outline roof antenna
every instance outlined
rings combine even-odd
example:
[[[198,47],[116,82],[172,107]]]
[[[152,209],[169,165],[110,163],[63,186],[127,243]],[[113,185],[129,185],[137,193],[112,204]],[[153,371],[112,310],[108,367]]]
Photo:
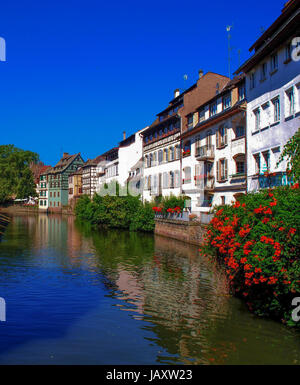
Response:
[[[226,30],[228,34],[228,72],[229,76],[228,76],[231,80],[231,49],[232,51],[231,44],[231,29],[234,27],[231,25],[227,25],[226,28]]]

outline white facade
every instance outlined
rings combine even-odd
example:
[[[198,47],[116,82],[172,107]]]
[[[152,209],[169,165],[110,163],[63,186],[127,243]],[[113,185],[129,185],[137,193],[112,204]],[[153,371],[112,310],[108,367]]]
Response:
[[[178,196],[181,192],[180,184],[181,175],[180,171],[181,167],[180,162],[180,132],[179,132],[155,142],[144,146],[144,186],[143,199],[146,201],[151,201],[156,196],[160,195],[165,196],[174,195]]]
[[[49,203],[48,202],[48,187],[47,176],[45,175],[41,175],[40,178],[38,191],[39,199],[39,209],[43,210],[47,210],[48,208]]]
[[[291,37],[258,62],[252,69],[247,72],[246,82],[248,103],[247,110],[248,176],[248,191],[255,191],[261,188],[287,184],[287,180],[285,172],[286,166],[284,162],[277,167],[277,162],[285,144],[297,131],[300,126],[300,61],[293,60],[293,47],[291,43],[294,36]],[[263,174],[268,171],[271,175],[271,179],[267,179]],[[269,48],[267,42],[263,49]]]

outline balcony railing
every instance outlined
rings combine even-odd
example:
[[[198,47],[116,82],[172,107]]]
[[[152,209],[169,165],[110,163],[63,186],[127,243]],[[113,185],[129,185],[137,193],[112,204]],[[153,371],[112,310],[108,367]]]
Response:
[[[214,146],[210,145],[204,145],[206,146],[198,147],[196,149],[196,157],[206,159],[213,159],[214,157]]]

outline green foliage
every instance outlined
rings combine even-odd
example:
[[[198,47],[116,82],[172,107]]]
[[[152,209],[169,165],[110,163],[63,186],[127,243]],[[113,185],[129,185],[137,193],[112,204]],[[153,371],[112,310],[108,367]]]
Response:
[[[123,196],[112,196],[108,195],[102,196],[96,194],[92,200],[87,196],[82,196],[78,201],[75,207],[75,211],[76,217],[80,219],[96,225],[101,225],[110,228],[129,229],[132,231],[154,231],[154,214],[150,204],[143,205],[139,197],[134,197],[129,195]]]
[[[292,310],[292,299],[300,295],[300,198],[299,185],[297,184],[292,187],[281,187],[276,189],[243,196],[234,205],[221,207],[216,210],[214,217],[208,227],[206,239],[201,249],[204,254],[214,257],[225,266],[227,275],[231,285],[232,292],[238,296],[246,299],[249,309],[259,316],[268,316],[282,321],[292,326],[297,326],[291,318]]]
[[[161,203],[163,207],[163,213],[166,214],[168,209],[171,209],[176,207],[180,207],[181,211],[183,210],[186,197],[182,196],[177,196],[171,195],[169,196],[163,197]]]
[[[0,145],[0,204],[14,197],[22,199],[37,195],[36,194],[36,190],[33,175],[29,167],[32,162],[34,163],[38,162],[39,158],[37,154],[30,151],[26,151],[17,148],[12,145]]]
[[[278,163],[279,165],[285,158],[287,161],[287,172],[289,177],[295,182],[299,182],[300,180],[300,129],[298,129],[297,133],[288,141],[284,147],[283,151],[279,160]]]

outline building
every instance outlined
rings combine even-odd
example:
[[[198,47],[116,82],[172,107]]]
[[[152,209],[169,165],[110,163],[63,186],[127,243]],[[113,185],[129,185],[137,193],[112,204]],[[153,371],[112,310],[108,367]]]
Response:
[[[154,196],[180,195],[182,192],[182,159],[189,156],[191,150],[189,141],[185,141],[181,147],[181,134],[189,130],[192,124],[197,123],[193,121],[194,116],[192,113],[196,107],[200,104],[204,103],[215,95],[218,89],[222,89],[229,80],[227,77],[210,72],[203,75],[203,71],[199,70],[199,80],[188,89],[180,94],[179,90],[175,90],[174,95],[174,99],[170,102],[168,107],[157,115],[157,119],[142,133],[143,137],[144,180],[144,189],[143,198],[149,202]]]
[[[106,184],[110,184],[112,182],[117,182],[119,174],[119,147],[114,147],[102,155],[103,159],[99,162],[96,169],[97,171],[98,182],[96,186],[96,190],[99,194],[99,192]]]
[[[283,163],[277,166],[278,160],[284,146],[300,127],[300,56],[299,41],[297,50],[296,46],[300,33],[300,4],[298,0],[291,0],[285,4],[280,16],[274,22],[257,40],[250,49],[253,54],[235,73],[246,73],[247,111],[247,152],[248,174],[248,191],[254,191],[263,188],[286,184],[287,180],[285,172],[286,165]]]
[[[245,82],[244,76],[239,76],[232,80],[228,80],[223,88],[219,87],[213,98],[196,108],[193,112],[189,114],[191,123],[181,137],[181,147],[187,149],[183,152],[182,167],[182,193],[191,198],[191,211],[196,214],[209,212],[211,206],[231,203],[238,195],[246,192],[246,115]]]
[[[90,197],[91,197],[95,194],[96,190],[97,182],[97,167],[100,161],[104,159],[104,157],[100,155],[94,159],[89,159],[82,167],[82,192]]]
[[[96,168],[96,172],[98,179],[97,191],[99,191],[104,184],[109,184],[112,182],[117,182],[120,186],[124,186],[128,183],[133,172],[137,175],[142,176],[142,163],[139,161],[142,159],[143,145],[143,140],[142,133],[148,128],[145,128],[136,132],[127,138],[125,132],[123,132],[123,139],[119,144],[119,146],[112,149],[102,155]],[[140,184],[138,184],[138,189],[140,189]],[[141,191],[137,192],[141,194]]]
[[[35,170],[34,174],[36,186],[36,192],[37,190],[39,208],[42,209],[47,209],[48,207],[48,200],[47,179],[47,171],[52,168],[50,167],[52,166],[47,166],[42,164],[42,165]]]
[[[70,174],[68,178],[68,184],[69,188],[68,195],[68,202],[70,206],[74,207],[74,206],[77,200],[83,193],[82,181],[83,167],[79,167],[76,171]]]
[[[48,200],[49,204],[48,206],[50,210],[60,210],[64,206],[68,206],[69,184],[68,186],[69,179],[69,175],[71,174],[84,164],[84,162],[80,154],[80,153],[72,155],[64,152],[63,156],[57,164],[53,168],[49,169],[47,173],[48,181]]]

